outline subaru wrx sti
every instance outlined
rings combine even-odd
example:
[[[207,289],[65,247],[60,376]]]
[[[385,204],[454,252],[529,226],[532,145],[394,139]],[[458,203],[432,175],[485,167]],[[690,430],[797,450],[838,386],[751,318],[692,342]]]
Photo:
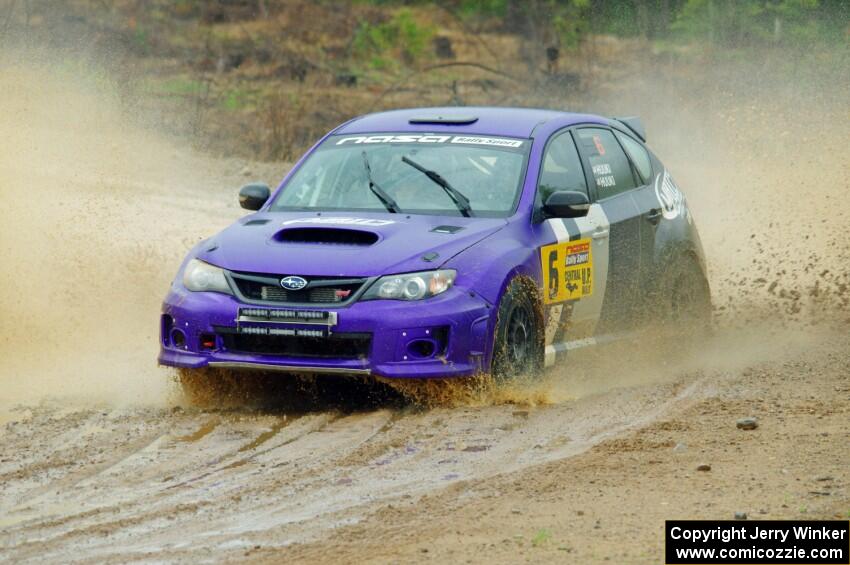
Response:
[[[162,305],[160,364],[190,369],[215,368],[407,378],[454,377],[486,372],[505,378],[557,363],[572,350],[616,338],[643,324],[681,322],[704,325],[711,305],[701,244],[685,196],[659,159],[647,148],[644,128],[638,118],[611,119],[599,116],[535,109],[466,107],[390,111],[356,118],[331,131],[303,156],[274,191],[259,183],[241,189],[240,204],[253,212],[189,251]]]

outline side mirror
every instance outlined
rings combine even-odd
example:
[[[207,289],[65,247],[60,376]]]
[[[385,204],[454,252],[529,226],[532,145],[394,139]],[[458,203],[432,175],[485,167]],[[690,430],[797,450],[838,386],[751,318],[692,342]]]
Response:
[[[586,216],[590,206],[590,201],[585,193],[577,191],[556,191],[549,196],[544,205],[544,210],[549,217],[566,218],[573,218]]]
[[[245,209],[255,211],[260,209],[270,197],[270,189],[267,185],[260,183],[251,183],[242,187],[239,192],[239,202],[241,207]]]

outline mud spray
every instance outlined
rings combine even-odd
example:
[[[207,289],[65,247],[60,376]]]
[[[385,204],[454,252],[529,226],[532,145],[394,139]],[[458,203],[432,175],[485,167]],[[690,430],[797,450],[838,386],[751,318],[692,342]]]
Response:
[[[48,397],[74,397],[86,402],[164,404],[170,381],[156,365],[158,306],[184,251],[202,236],[226,225],[225,205],[209,194],[222,183],[214,175],[222,168],[130,124],[115,95],[117,85],[87,69],[6,56],[0,65],[0,254],[2,258],[0,312],[0,402],[32,401]]]
[[[51,397],[117,404],[165,404],[172,401],[170,372],[156,367],[158,303],[187,247],[237,218],[233,187],[222,161],[198,155],[182,145],[130,123],[110,79],[88,69],[6,57],[0,79],[0,252],[3,266],[0,272],[0,402],[29,402]],[[640,82],[630,81],[587,107],[610,114],[637,113],[647,119],[650,141],[687,194],[707,251],[718,324],[717,337],[688,360],[664,360],[636,346],[617,356],[586,353],[538,381],[497,388],[481,380],[444,387],[429,383],[406,387],[403,393],[442,404],[552,403],[613,388],[673,378],[683,370],[723,370],[817,345],[818,335],[847,320],[850,279],[850,237],[847,232],[850,159],[847,150],[847,105],[841,96],[815,82],[793,85],[782,74],[753,81],[754,70],[715,68],[716,76],[689,80],[688,71],[674,67],[646,69]]]

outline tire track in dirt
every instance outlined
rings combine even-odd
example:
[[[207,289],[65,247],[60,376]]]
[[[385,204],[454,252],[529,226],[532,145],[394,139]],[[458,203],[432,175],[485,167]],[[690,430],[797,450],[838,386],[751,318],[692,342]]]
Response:
[[[186,459],[196,460],[199,454],[214,458],[204,463],[195,461],[203,466],[215,465],[214,469],[197,474],[197,466],[193,465],[184,481],[170,486],[162,486],[162,473],[175,473],[173,464],[144,454],[162,449],[169,439],[164,435],[145,448],[122,460],[120,472],[100,473],[77,485],[76,494],[60,496],[60,501],[47,507],[48,514],[41,521],[33,520],[5,530],[14,539],[16,533],[36,528],[43,533],[37,547],[53,539],[62,539],[76,531],[85,532],[94,527],[108,531],[118,523],[130,528],[126,520],[131,519],[136,524],[144,524],[144,529],[155,528],[158,517],[172,515],[172,511],[193,504],[213,504],[204,500],[206,492],[215,491],[217,500],[227,500],[227,493],[247,481],[255,479],[261,484],[267,481],[249,460],[244,465],[234,466],[232,459],[245,452],[269,431],[265,428],[255,428],[247,444],[245,435],[238,433],[245,425],[236,417],[236,421],[219,423],[218,439],[210,432],[177,461],[182,462]],[[290,437],[281,437],[277,446],[266,446],[259,455],[294,444],[293,448],[287,450],[287,458],[276,457],[272,459],[279,465],[297,462],[307,457],[332,465],[335,454],[348,446],[352,448],[381,429],[389,418],[389,411],[380,411],[369,415],[343,417],[337,429],[331,432],[330,436],[316,437],[338,418],[333,414],[320,414],[311,418],[314,422]],[[109,500],[97,502],[96,511],[80,511],[81,507],[93,491],[109,490]],[[76,509],[59,521],[51,514],[58,507]],[[140,472],[144,476],[146,468],[154,469],[147,481],[135,481],[131,478]],[[22,549],[33,550],[33,542],[24,542]],[[351,422],[352,417],[360,420],[360,425]],[[140,515],[149,516],[149,519],[134,519]],[[58,527],[44,535],[51,525]]]
[[[55,495],[32,501],[25,519],[12,514],[0,530],[0,543],[6,556],[18,560],[54,557],[57,561],[70,550],[92,559],[130,559],[165,548],[177,550],[190,539],[208,546],[230,548],[273,537],[283,544],[319,538],[340,525],[358,522],[383,501],[421,496],[464,480],[483,478],[579,454],[604,440],[652,420],[693,397],[701,386],[697,380],[634,390],[615,391],[574,401],[530,410],[507,406],[419,411],[383,410],[345,415],[325,412],[300,416],[282,427],[282,415],[244,416],[232,413],[173,415],[162,424],[180,431],[166,433],[83,477],[67,477],[44,488]],[[145,424],[144,414],[138,414],[138,425]],[[83,449],[101,449],[97,443]]]
[[[125,493],[123,497],[131,499],[140,494],[135,490],[143,485],[169,483],[176,476],[186,475],[186,483],[196,479],[194,473],[211,465],[217,465],[238,453],[245,445],[246,438],[251,440],[251,430],[245,430],[245,424],[240,425],[240,417],[235,418],[227,425],[222,425],[222,418],[217,416],[204,420],[194,431],[184,435],[175,435],[174,431],[162,432],[166,428],[180,430],[195,423],[194,418],[181,422],[186,419],[178,416],[175,420],[164,423],[150,434],[126,447],[110,445],[110,449],[118,450],[119,455],[91,468],[87,468],[85,473],[70,476],[43,486],[40,490],[51,494],[66,504],[80,503],[87,498],[87,489],[98,489],[109,488],[114,498],[120,498],[120,493]],[[27,492],[22,496],[32,508],[38,501],[31,499],[39,493]],[[98,445],[80,446],[86,450],[101,450]],[[181,449],[182,445],[189,442],[196,443],[191,449]],[[137,421],[141,427],[149,423],[145,421]],[[215,471],[202,471],[202,477]],[[69,486],[79,487],[74,491],[68,490]],[[261,429],[257,434],[262,435]]]
[[[41,426],[41,435],[35,436],[28,433],[18,424],[5,438],[10,452],[17,456],[4,464],[0,473],[3,486],[0,498],[0,509],[18,504],[22,501],[36,499],[54,489],[73,485],[91,475],[100,472],[145,446],[161,434],[165,426],[140,426],[137,418],[122,418],[126,411],[76,410],[68,409],[58,418],[54,418],[48,413],[42,413],[43,408],[37,408],[32,425]],[[18,494],[14,494],[11,488],[15,479],[30,484],[29,490],[21,484],[14,485]],[[95,449],[86,449],[92,442],[103,447]]]

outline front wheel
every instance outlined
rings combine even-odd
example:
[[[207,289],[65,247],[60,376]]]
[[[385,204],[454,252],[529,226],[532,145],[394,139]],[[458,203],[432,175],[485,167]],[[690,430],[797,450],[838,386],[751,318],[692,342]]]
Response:
[[[509,284],[500,301],[494,336],[494,345],[491,372],[496,381],[505,381],[525,375],[536,376],[543,368],[543,351],[542,314],[536,285],[530,280],[518,276]]]

